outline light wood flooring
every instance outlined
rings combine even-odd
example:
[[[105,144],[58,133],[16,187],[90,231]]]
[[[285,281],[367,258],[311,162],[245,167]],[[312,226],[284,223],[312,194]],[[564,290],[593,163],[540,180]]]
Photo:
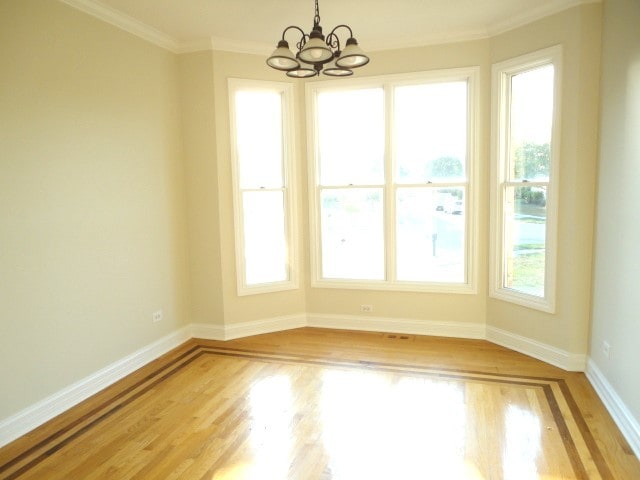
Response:
[[[640,465],[583,374],[567,372],[485,341],[305,328],[225,342],[192,340],[55,419],[0,450],[0,478],[5,479],[386,479],[547,479],[640,479]]]

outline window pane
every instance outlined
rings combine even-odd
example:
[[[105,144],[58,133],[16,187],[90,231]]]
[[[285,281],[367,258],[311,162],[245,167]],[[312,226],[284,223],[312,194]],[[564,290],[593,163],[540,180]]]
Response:
[[[324,278],[384,280],[383,195],[381,189],[350,189],[322,190],[321,195],[321,223],[322,275]]]
[[[396,211],[397,215],[396,232],[397,254],[397,279],[403,281],[465,282],[465,207],[464,190],[460,188],[443,189],[427,188],[400,188],[397,192]]]
[[[283,175],[282,171],[283,151],[282,98],[280,92],[270,91],[238,91],[235,96],[235,103],[237,144],[240,184],[242,189],[264,187],[278,188],[283,186]]]
[[[546,230],[546,206],[547,190],[543,187],[526,187],[509,187],[505,188],[504,271],[504,287],[525,293],[544,297]]]
[[[467,140],[467,82],[452,82],[396,87],[394,91],[394,151],[396,163],[396,181],[400,183],[421,183],[441,181],[460,181],[465,179]]]
[[[510,131],[508,177],[512,180],[526,180],[548,181],[550,164],[550,148],[552,124],[553,102],[554,70],[552,64],[537,69],[514,75],[511,79]]]
[[[382,88],[346,91],[323,92],[318,95],[318,128],[320,184],[325,186],[348,185],[378,185],[384,182],[384,153],[385,143],[384,120],[384,101]]]
[[[281,191],[266,191],[262,192],[243,192],[243,198],[244,236],[246,285],[251,285],[288,280],[287,265],[287,251],[284,218],[284,197]]]

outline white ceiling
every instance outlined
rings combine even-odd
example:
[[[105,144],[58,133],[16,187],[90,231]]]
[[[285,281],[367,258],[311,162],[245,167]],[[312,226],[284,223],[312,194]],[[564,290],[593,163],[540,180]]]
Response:
[[[209,48],[266,54],[273,50],[285,27],[289,25],[297,25],[307,32],[312,29],[314,10],[314,0],[61,0],[64,2],[175,51],[189,51]],[[321,21],[325,34],[338,24],[349,24],[362,49],[369,51],[483,38],[511,29],[582,3],[592,3],[598,0],[319,0]],[[298,41],[291,32],[290,44]]]

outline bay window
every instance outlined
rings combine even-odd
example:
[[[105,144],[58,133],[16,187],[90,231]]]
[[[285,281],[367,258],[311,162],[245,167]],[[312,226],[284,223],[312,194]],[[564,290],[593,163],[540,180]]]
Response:
[[[312,277],[314,285],[331,287],[463,292],[474,292],[474,213],[476,84],[477,70],[472,68],[340,82],[314,82],[307,86],[309,113],[309,156],[312,162],[310,185],[312,230]]]

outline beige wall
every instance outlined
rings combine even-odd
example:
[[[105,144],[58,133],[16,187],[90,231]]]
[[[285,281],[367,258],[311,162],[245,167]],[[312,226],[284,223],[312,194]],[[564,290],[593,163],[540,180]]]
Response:
[[[489,299],[487,311],[487,324],[563,350],[573,354],[586,354],[588,343],[590,307],[594,198],[596,174],[598,94],[600,52],[601,4],[587,4],[495,37],[491,39],[491,62],[497,62],[543,48],[558,44],[563,46],[561,109],[561,134],[559,184],[559,215],[556,314],[548,314],[494,299]]]
[[[309,281],[307,175],[304,82],[294,81],[296,97],[296,173],[294,185],[300,224],[300,289],[292,291],[237,297],[230,152],[228,77],[287,81],[285,76],[266,68],[263,56],[207,51],[176,56],[58,2],[38,0],[9,0],[0,3],[0,143],[0,268],[1,329],[0,334],[0,418],[4,418],[178,328],[193,322],[218,326],[305,313],[361,316],[360,304],[374,304],[374,316],[380,317],[494,326],[575,353],[586,353],[589,320],[594,188],[596,159],[600,13],[600,5],[586,5],[487,40],[372,53],[372,63],[357,74],[367,76],[471,66],[480,66],[478,221],[477,294],[463,295],[311,288]],[[487,298],[490,140],[490,69],[494,62],[556,44],[564,45],[563,118],[557,315],[550,315]],[[166,320],[153,326],[150,314],[162,307]]]
[[[640,273],[640,216],[638,210],[640,202],[640,4],[637,0],[607,0],[604,5],[602,72],[602,111],[600,119],[601,140],[600,145],[598,199],[594,278],[592,332],[590,357],[614,389],[636,419],[640,419],[640,390],[637,385],[640,374],[640,350],[637,345],[640,338],[640,296],[638,292],[638,277]],[[609,360],[602,354],[602,344],[605,340],[611,347]]]
[[[238,297],[235,255],[235,245],[229,119],[228,78],[235,78],[286,81],[287,77],[266,67],[265,58],[261,56],[219,52],[213,52],[215,103],[215,114],[219,203],[221,267],[224,304],[224,323],[229,324],[301,314],[305,313],[304,278],[299,289],[274,293]],[[298,207],[302,201],[302,173],[299,169],[293,185]],[[296,157],[293,162],[298,165],[302,163],[303,145],[298,141],[296,145]],[[298,239],[298,248],[301,253],[301,265],[304,265],[303,237]],[[209,215],[210,205],[200,205],[199,215]],[[301,211],[301,221],[305,221],[305,212]],[[292,82],[296,86],[296,90],[302,88],[301,84]],[[303,121],[298,114],[295,121]]]
[[[186,228],[177,56],[56,1],[7,0],[0,2],[0,234],[0,419],[5,418],[189,323],[185,232]],[[152,312],[162,308],[165,320],[152,325]]]
[[[182,108],[182,123],[184,142],[184,162],[186,175],[189,249],[189,261],[191,304],[191,322],[197,323],[223,325],[224,317],[222,287],[218,179],[216,156],[215,100],[213,78],[213,54],[209,51],[180,55],[178,61],[180,73]]]

